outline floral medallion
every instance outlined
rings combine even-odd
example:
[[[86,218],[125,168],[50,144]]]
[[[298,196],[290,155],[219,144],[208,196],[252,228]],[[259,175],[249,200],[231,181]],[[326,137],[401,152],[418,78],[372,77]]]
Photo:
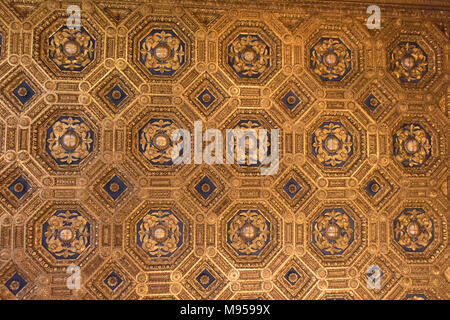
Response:
[[[149,120],[139,132],[139,151],[151,164],[160,165],[172,165],[172,160],[171,154],[175,145],[171,139],[172,132],[178,129],[175,123],[171,119],[154,118]],[[180,155],[182,155],[183,150],[180,150]]]
[[[95,39],[82,27],[79,29],[70,29],[66,26],[63,26],[53,35],[49,39],[49,47],[48,49],[49,59],[54,62],[61,71],[81,71],[90,63],[95,59]]]
[[[178,70],[181,68],[185,61],[185,44],[176,34],[173,30],[163,29],[153,29],[146,37],[140,41],[140,53],[139,60],[147,69],[152,75],[171,76]]]
[[[394,133],[393,138],[393,152],[395,159],[405,167],[421,167],[431,155],[432,151],[431,137],[424,129],[421,125],[414,123],[407,123]]]
[[[83,161],[93,150],[94,136],[93,132],[85,123],[83,119],[79,117],[61,116],[51,127],[47,129],[46,138],[46,152],[60,165],[76,165]]]
[[[282,67],[282,60],[281,51],[282,45],[281,41],[268,25],[262,22],[251,21],[244,18],[235,22],[220,35],[218,44],[220,49],[219,64],[228,75],[232,78],[234,83],[238,84],[255,85],[262,85],[268,82]]]
[[[312,152],[322,165],[329,167],[342,167],[353,153],[353,137],[343,125],[341,122],[324,122],[316,129],[312,135]]]
[[[264,71],[270,67],[270,48],[257,34],[240,34],[228,47],[228,63],[240,78],[258,78]]]
[[[76,259],[90,244],[90,224],[77,210],[57,210],[43,226],[42,231],[42,245],[57,259]]]
[[[310,67],[313,71],[316,74],[324,81],[339,81],[352,69],[351,60],[351,52],[339,38],[327,38],[323,37],[310,49]]]
[[[434,239],[434,226],[432,218],[421,208],[407,208],[402,211],[402,213],[394,219],[394,239],[405,251],[412,252],[423,252]]]
[[[179,220],[171,210],[150,210],[150,212],[139,221],[137,225],[137,243],[151,258],[170,257],[183,243],[183,222]]]
[[[227,223],[227,243],[236,251],[238,255],[258,255],[270,240],[270,224],[258,210],[241,210]]]
[[[347,249],[354,239],[354,220],[341,208],[337,208],[333,209],[325,209],[317,219],[313,221],[312,229],[313,227],[312,240],[313,244],[325,255],[340,255]]]
[[[390,70],[396,79],[402,83],[416,83],[420,81],[428,71],[428,57],[421,47],[416,42],[402,41],[391,51],[389,56],[390,60]]]

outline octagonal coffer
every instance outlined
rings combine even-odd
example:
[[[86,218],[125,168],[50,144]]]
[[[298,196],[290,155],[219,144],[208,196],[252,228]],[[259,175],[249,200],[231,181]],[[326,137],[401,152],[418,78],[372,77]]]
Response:
[[[48,58],[62,71],[82,71],[95,59],[95,47],[96,41],[88,32],[84,27],[71,29],[66,26],[63,26],[57,30],[49,39]]]
[[[54,160],[58,165],[76,165],[80,163],[93,151],[94,137],[94,133],[87,125],[82,117],[61,116],[47,129],[46,136],[46,151]]]
[[[42,246],[57,259],[76,259],[89,247],[91,236],[91,225],[77,210],[58,210],[43,224],[42,231]]]
[[[182,77],[193,64],[194,50],[193,44],[194,35],[176,18],[169,16],[148,16],[129,32],[128,39],[128,45],[130,49],[127,55],[128,62],[135,67],[136,71],[144,78],[152,82],[170,82],[175,81]]]
[[[219,57],[219,65],[233,78],[235,83],[248,85],[251,84],[260,85],[268,82],[281,68],[281,42],[277,35],[264,23],[250,23],[247,21],[237,21],[219,38],[219,46],[222,51]]]
[[[177,35],[173,30],[167,29],[152,29],[150,33],[141,40],[139,44],[140,53],[139,58],[140,63],[153,75],[164,76],[171,76],[181,68],[185,62],[185,43]]]
[[[33,58],[44,70],[57,79],[61,79],[80,80],[85,78],[102,60],[104,56],[104,48],[103,39],[104,33],[102,29],[92,17],[86,12],[84,13],[80,28],[69,28],[65,11],[54,11],[47,18],[37,25],[33,31],[34,39]]]
[[[235,251],[239,255],[258,255],[266,246],[270,240],[270,222],[257,210],[240,210],[231,219],[227,224],[227,242]]]
[[[137,245],[142,248],[149,257],[170,257],[183,243],[183,231],[184,233],[183,222],[170,210],[150,210],[137,224]]]
[[[313,227],[312,243],[325,255],[338,255],[344,252],[354,240],[354,220],[347,214],[343,208],[336,208],[332,209],[325,209],[313,222]]]
[[[126,220],[126,227],[129,231],[125,249],[136,262],[146,270],[173,269],[193,250],[192,243],[192,220],[176,204],[165,202],[161,202],[147,201],[138,207]]]
[[[310,67],[315,74],[323,81],[339,81],[345,77],[348,74],[352,67],[351,52],[343,42],[341,39],[334,37],[321,37],[318,41],[310,50]]]

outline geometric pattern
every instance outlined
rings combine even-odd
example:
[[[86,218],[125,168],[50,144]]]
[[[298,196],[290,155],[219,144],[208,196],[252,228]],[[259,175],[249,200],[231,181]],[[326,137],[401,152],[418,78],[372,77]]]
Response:
[[[391,197],[396,196],[399,189],[398,184],[387,171],[383,171],[381,168],[370,172],[362,181],[360,185],[360,191],[364,198],[372,204],[375,208],[381,208]]]
[[[26,1],[0,1],[0,226],[0,299],[7,299],[131,299],[283,299],[300,300],[333,299],[378,299],[413,300],[450,298],[449,231],[449,65],[448,1],[383,0],[381,29],[367,29],[366,1],[356,0],[335,4],[325,0],[307,1],[193,1],[77,1],[81,9],[81,28],[70,29],[67,22],[69,1]],[[219,129],[225,139],[227,129],[266,129],[268,133],[256,139],[239,136],[231,145],[273,146],[280,150],[274,174],[261,175],[273,151],[263,160],[247,150],[241,164],[173,163],[171,153],[179,144],[170,137],[179,128],[193,132],[195,121],[202,121],[202,141],[191,140],[191,151],[201,143],[202,150],[212,151],[205,130]],[[80,267],[81,289],[70,289],[66,284],[68,266]],[[380,287],[370,288],[376,275],[381,278]],[[279,142],[269,131],[279,129]]]
[[[106,77],[92,89],[92,94],[96,97],[99,104],[106,109],[104,110],[113,114],[118,114],[133,102],[137,92],[133,85],[127,81],[125,77],[116,69],[109,73],[107,77]]]
[[[223,273],[214,266],[211,261],[204,260],[197,264],[193,269],[186,277],[186,281],[184,285],[191,290],[192,294],[198,299],[211,299],[215,298],[218,294],[226,285],[229,281],[224,277]]]
[[[312,287],[314,286],[317,281],[314,275],[304,263],[300,259],[295,257],[286,262],[286,263],[280,270],[276,278],[276,283],[278,283],[280,288],[290,299],[294,299],[299,298]]]
[[[294,210],[298,209],[303,203],[305,199],[309,198],[314,192],[317,189],[314,185],[298,168],[293,168],[285,174],[279,181],[275,187],[278,193],[282,198],[288,206],[289,206]]]
[[[367,290],[367,294],[371,296],[376,299],[385,299],[386,295],[394,286],[398,285],[402,277],[402,273],[398,270],[396,266],[383,256],[376,256],[371,258],[362,266],[361,267],[361,271],[359,277],[359,281],[363,284],[367,284],[367,279],[373,277],[375,278],[379,277],[380,281],[378,286],[374,286],[373,289]],[[370,267],[372,266],[377,266],[378,270]]]
[[[9,75],[0,82],[1,90],[0,99],[16,113],[20,113],[24,111],[41,97],[42,93],[42,88],[23,68],[17,67],[9,73]]]
[[[135,282],[121,263],[117,260],[111,259],[105,263],[102,269],[97,272],[87,284],[87,286],[91,292],[94,292],[102,297],[102,299],[122,299],[128,295],[133,289]]]
[[[25,274],[23,270],[18,268],[18,266],[10,262],[5,264],[4,264],[0,273],[0,278],[1,290],[2,294],[14,299],[23,299],[34,287],[32,283],[30,278]]]
[[[101,199],[102,205],[109,210],[113,211],[120,207],[123,203],[129,196],[134,190],[133,185],[129,182],[128,173],[125,171],[119,171],[117,168],[107,167],[101,171],[97,177],[97,181],[93,187],[93,191],[98,198]]]
[[[2,180],[0,183],[0,204],[3,209],[12,213],[19,209],[27,203],[36,195],[35,193],[38,188],[37,184],[32,176],[24,170],[24,168],[13,164],[2,172]]]
[[[313,93],[310,89],[305,82],[296,77],[292,77],[286,81],[283,85],[283,90],[279,94],[274,97],[274,99],[281,109],[292,118],[295,119],[306,112],[313,104],[316,99],[313,95]]]
[[[116,176],[114,176],[104,187],[105,190],[110,196],[112,198],[115,200],[125,191],[127,187],[126,186],[120,178]]]
[[[203,115],[208,118],[210,117],[227,102],[229,96],[226,92],[221,86],[212,76],[206,73],[201,76],[187,89],[186,93],[186,97],[193,106]]]
[[[12,294],[16,295],[26,286],[27,282],[17,273],[16,272],[5,284],[5,285]]]
[[[361,92],[358,99],[359,105],[375,120],[381,120],[393,107],[396,103],[396,99],[394,94],[392,91],[392,87],[378,81],[374,80],[367,85]]]
[[[223,178],[214,171],[209,168],[200,167],[199,170],[194,170],[192,175],[188,175],[191,183],[187,185],[186,194],[190,197],[194,197],[199,205],[205,208],[211,207],[212,206],[222,199],[224,194],[226,194],[228,187],[226,183]]]

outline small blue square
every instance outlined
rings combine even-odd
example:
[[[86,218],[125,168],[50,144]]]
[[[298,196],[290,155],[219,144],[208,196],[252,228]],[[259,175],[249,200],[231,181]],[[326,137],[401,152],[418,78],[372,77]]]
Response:
[[[375,110],[380,104],[379,100],[372,94],[368,94],[370,95],[365,99],[364,103],[370,110],[375,111]]]
[[[5,284],[9,291],[15,295],[17,295],[27,284],[27,282],[17,273],[15,273]]]
[[[211,92],[207,89],[205,89],[197,98],[204,107],[207,108],[214,102],[215,98]]]
[[[13,94],[17,97],[22,104],[25,104],[35,95],[35,91],[30,87],[26,81],[22,81],[22,83],[17,87],[13,90]]]
[[[283,189],[288,195],[291,198],[295,197],[296,194],[301,190],[301,186],[292,178],[284,185]]]
[[[283,102],[286,107],[292,111],[300,102],[300,99],[294,93],[291,89],[282,99]]]
[[[378,193],[381,188],[381,187],[377,181],[373,179],[367,184],[367,185],[365,188],[368,194],[373,197],[374,196]]]
[[[127,95],[117,83],[109,92],[106,96],[108,97],[113,104],[117,107],[122,101],[126,99]]]
[[[114,271],[109,274],[109,275],[104,281],[104,282],[111,290],[115,290],[123,281],[120,277],[121,276],[117,275]]]
[[[104,190],[115,200],[127,189],[127,187],[123,181],[118,177],[116,175],[104,186]]]
[[[28,191],[31,188],[27,181],[21,176],[20,176],[7,188],[19,199],[21,199]]]
[[[205,269],[196,277],[196,279],[204,289],[208,288],[215,280],[215,279],[209,271]]]
[[[216,188],[216,187],[209,178],[210,177],[205,176],[195,187],[195,188],[202,197],[206,200]]]
[[[292,285],[295,285],[301,278],[300,274],[293,268],[292,268],[285,274],[284,278]]]

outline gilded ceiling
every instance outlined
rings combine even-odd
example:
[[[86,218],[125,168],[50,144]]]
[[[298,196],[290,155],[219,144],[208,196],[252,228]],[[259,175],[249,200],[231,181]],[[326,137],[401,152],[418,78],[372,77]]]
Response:
[[[302,1],[169,1],[80,1],[0,0],[0,237],[0,299],[450,299],[450,273],[448,180],[450,87],[450,5],[446,0]],[[279,161],[273,174],[261,174],[262,161],[251,162],[251,153],[246,153],[242,164],[196,162],[177,164],[168,155],[177,150],[169,135],[181,127],[193,133],[199,121],[205,130],[254,129],[279,132],[279,142],[262,134],[252,144],[277,146]],[[380,28],[369,28],[367,6],[376,4],[380,9]]]

